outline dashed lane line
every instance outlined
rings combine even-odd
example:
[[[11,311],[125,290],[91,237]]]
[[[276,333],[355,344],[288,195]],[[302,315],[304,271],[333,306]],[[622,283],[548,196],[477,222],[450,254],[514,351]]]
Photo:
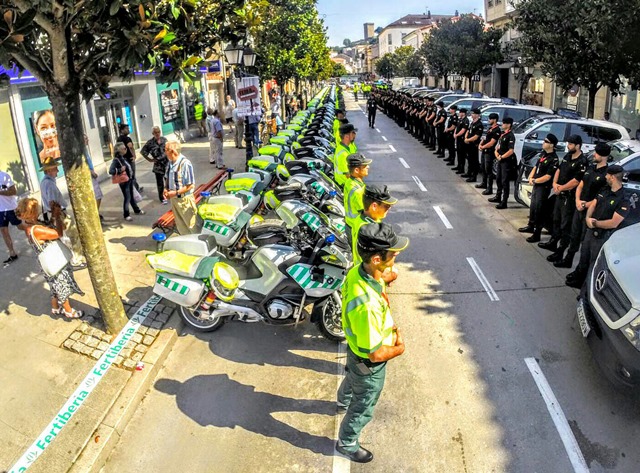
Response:
[[[489,297],[491,301],[495,302],[499,301],[499,298],[490,284],[488,280],[473,257],[466,257],[467,260]]]
[[[409,169],[410,167],[408,163],[402,158],[398,158],[400,162],[405,168]]]
[[[392,152],[397,152],[397,151],[394,147],[394,146],[390,144],[389,147],[390,148]]]
[[[380,129],[376,128],[376,131],[379,133],[381,133]]]
[[[553,422],[560,436],[575,473],[589,473],[589,469],[575,437],[561,407],[546,378],[535,358],[525,358],[525,362],[535,382],[551,416]]]
[[[422,192],[427,192],[427,188],[424,186],[420,179],[416,176],[412,176],[413,179],[416,184]]]
[[[448,219],[440,207],[441,206],[433,206],[434,209],[447,229],[453,229],[453,227]]]
[[[380,137],[385,141],[388,141],[386,137],[384,136]]]

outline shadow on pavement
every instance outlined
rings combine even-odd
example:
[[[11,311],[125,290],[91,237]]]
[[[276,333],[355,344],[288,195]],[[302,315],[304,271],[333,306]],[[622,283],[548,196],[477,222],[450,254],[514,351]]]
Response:
[[[275,419],[271,414],[277,412],[296,412],[307,414],[335,415],[335,404],[329,401],[313,400],[298,400],[257,391],[254,386],[242,384],[229,378],[227,374],[195,376],[182,383],[171,379],[159,379],[154,385],[158,391],[175,396],[178,408],[187,416],[202,426],[212,426],[222,428],[231,428],[240,427],[251,432],[279,439],[297,447],[328,456],[333,455],[333,440],[303,432]]]

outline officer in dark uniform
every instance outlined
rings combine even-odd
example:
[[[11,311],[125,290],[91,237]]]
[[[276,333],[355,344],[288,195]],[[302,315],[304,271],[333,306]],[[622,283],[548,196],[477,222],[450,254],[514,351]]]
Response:
[[[483,182],[475,186],[478,188],[485,189],[482,193],[482,195],[491,195],[493,192],[493,183],[494,177],[493,164],[495,160],[495,149],[501,134],[500,126],[498,124],[499,116],[496,112],[489,115],[489,128],[479,147],[482,155]]]
[[[565,257],[560,261],[554,263],[554,267],[572,268],[574,255],[578,252],[586,231],[585,218],[587,210],[590,205],[595,204],[595,197],[607,186],[606,175],[608,165],[608,161],[611,151],[611,146],[605,143],[598,143],[594,149],[593,163],[587,169],[580,183],[576,189],[575,198],[575,202],[576,210],[573,217],[572,223],[570,244]]]
[[[581,150],[582,140],[579,135],[573,135],[568,138],[568,152],[561,161],[554,177],[553,188],[556,198],[553,216],[553,231],[551,239],[547,242],[537,244],[541,248],[555,252],[547,257],[548,261],[555,262],[563,259],[564,252],[570,244],[572,222],[575,209],[575,191],[586,170],[588,162]]]
[[[428,112],[426,118],[426,122],[428,129],[428,140],[426,144],[430,151],[436,151],[436,129],[434,123],[436,118],[437,112],[436,108],[434,104],[434,98],[430,96],[427,98],[428,108]]]
[[[529,185],[533,186],[531,197],[529,219],[527,226],[519,228],[518,231],[522,233],[534,233],[526,240],[531,243],[539,242],[542,230],[545,220],[544,210],[551,190],[554,176],[559,164],[559,160],[554,148],[558,143],[558,138],[552,134],[547,134],[543,144],[543,150],[536,165],[532,170],[528,177]]]
[[[456,153],[454,133],[458,124],[457,108],[456,104],[449,107],[449,112],[448,121],[446,122],[445,135],[446,146],[448,150],[448,158],[444,160],[448,166],[454,166]]]
[[[444,104],[441,102],[437,104],[436,117],[434,124],[436,130],[437,144],[437,149],[436,156],[441,157],[445,156],[446,143],[445,128],[445,123],[447,119],[447,114],[444,108]]]
[[[370,96],[367,101],[367,107],[368,119],[369,127],[374,128],[375,128],[375,123],[377,108],[376,100],[374,95],[370,95]]]
[[[456,144],[456,151],[458,163],[456,167],[453,168],[456,174],[464,174],[465,170],[465,164],[467,152],[465,140],[465,135],[469,128],[469,120],[467,117],[467,110],[464,108],[460,108],[459,113],[458,122],[455,130],[454,137]]]
[[[480,110],[476,108],[472,110],[472,121],[465,136],[466,156],[468,163],[468,167],[467,174],[463,174],[462,177],[467,177],[466,182],[476,182],[477,177],[479,170],[479,146],[483,133],[484,127],[480,118]]]
[[[502,124],[502,133],[495,151],[495,157],[498,162],[498,167],[496,176],[497,188],[496,195],[492,198],[488,199],[490,202],[497,203],[496,209],[506,209],[510,190],[509,180],[517,162],[515,154],[515,136],[512,131],[513,119],[510,117],[505,117]]]
[[[597,195],[595,203],[588,208],[585,218],[587,229],[582,246],[579,263],[575,271],[567,275],[566,284],[572,287],[581,288],[591,267],[595,261],[603,245],[615,229],[619,227],[629,212],[630,203],[625,195],[622,183],[624,169],[618,165],[610,165],[606,172],[606,181],[610,188],[602,191]]]

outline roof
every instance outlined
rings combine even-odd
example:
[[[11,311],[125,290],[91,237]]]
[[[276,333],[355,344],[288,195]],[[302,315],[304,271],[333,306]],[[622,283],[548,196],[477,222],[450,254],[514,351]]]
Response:
[[[453,18],[453,15],[438,15],[418,14],[420,15],[413,14],[409,14],[387,25],[384,29],[393,28],[411,28],[409,27],[417,28],[434,23],[442,19]]]

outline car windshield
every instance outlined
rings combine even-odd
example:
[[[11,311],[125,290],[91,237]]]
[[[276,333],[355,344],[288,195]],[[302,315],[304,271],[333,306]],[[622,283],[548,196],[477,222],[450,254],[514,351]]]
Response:
[[[450,95],[452,96],[447,96],[443,97],[439,100],[444,106],[446,108],[451,104],[456,101],[464,97],[465,96],[457,95]]]
[[[518,125],[513,130],[514,134],[521,134],[525,133],[534,126],[544,120],[534,116],[524,121]]]
[[[611,159],[613,162],[617,162],[627,157],[634,153],[633,149],[625,145],[621,144],[613,144],[611,151]]]

